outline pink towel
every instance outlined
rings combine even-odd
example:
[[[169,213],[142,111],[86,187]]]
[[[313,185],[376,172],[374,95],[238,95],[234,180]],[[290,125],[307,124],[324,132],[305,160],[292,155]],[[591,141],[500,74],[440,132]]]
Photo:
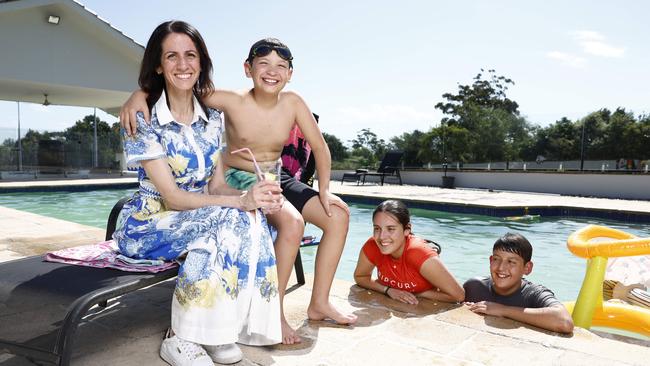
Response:
[[[177,262],[167,262],[156,260],[141,260],[124,257],[119,252],[116,243],[112,240],[102,242],[69,248],[47,253],[45,261],[64,263],[99,268],[111,268],[123,271],[134,272],[146,272],[155,273],[179,266]]]
[[[311,146],[307,143],[303,134],[296,123],[291,130],[289,138],[285,143],[282,153],[282,163],[283,169],[287,170],[291,176],[295,177],[298,180],[300,180],[303,172],[306,169],[311,151]]]

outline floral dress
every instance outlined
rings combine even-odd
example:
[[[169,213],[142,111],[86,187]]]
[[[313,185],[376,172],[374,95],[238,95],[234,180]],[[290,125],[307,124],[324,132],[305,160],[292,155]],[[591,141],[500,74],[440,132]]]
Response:
[[[215,345],[237,342],[254,345],[276,344],[281,341],[280,315],[277,274],[273,245],[266,220],[259,210],[251,213],[232,208],[212,206],[183,211],[168,210],[161,196],[140,164],[141,160],[166,159],[178,187],[183,190],[200,194],[206,189],[222,148],[223,122],[218,111],[209,109],[206,117],[197,101],[194,101],[195,121],[189,126],[174,122],[163,94],[152,110],[151,123],[145,123],[142,113],[138,115],[138,131],[134,137],[125,137],[124,145],[129,169],[137,169],[139,177],[139,189],[124,206],[114,238],[122,254],[133,258],[174,260],[186,255],[180,268],[172,302],[172,328],[179,337],[198,344]]]

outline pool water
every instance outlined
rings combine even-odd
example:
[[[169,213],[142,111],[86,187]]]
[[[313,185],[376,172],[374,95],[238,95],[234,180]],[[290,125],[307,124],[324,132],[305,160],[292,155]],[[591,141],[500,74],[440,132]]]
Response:
[[[19,193],[6,193],[0,194],[0,206],[8,207],[42,215],[105,229],[109,213],[116,202],[123,197],[130,195],[135,190],[94,190],[96,191],[78,192],[41,192]]]
[[[588,224],[600,224],[620,229],[641,237],[650,237],[650,228],[639,224],[631,224],[597,219],[552,217],[526,222],[508,221],[495,217],[412,209],[412,226],[415,234],[433,240],[442,246],[442,260],[461,283],[474,276],[489,275],[488,258],[495,240],[508,231],[522,233],[533,245],[533,272],[528,277],[531,281],[543,284],[553,290],[560,301],[575,300],[584,276],[586,265],[585,260],[572,255],[566,248],[566,238],[574,231]],[[115,202],[133,190],[98,190],[87,192],[48,192],[4,194],[0,195],[0,205],[12,208],[101,228],[105,228],[107,218]],[[353,273],[360,249],[372,232],[371,216],[374,206],[351,204],[350,226],[345,248],[336,275],[339,279],[353,281]],[[301,248],[305,272],[313,272],[316,246]],[[320,229],[308,224],[304,233],[320,237]]]

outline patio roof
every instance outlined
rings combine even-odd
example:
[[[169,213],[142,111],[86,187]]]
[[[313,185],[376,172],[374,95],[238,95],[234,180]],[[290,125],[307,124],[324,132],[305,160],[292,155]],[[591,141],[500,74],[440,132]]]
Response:
[[[96,107],[115,115],[120,106],[136,88],[140,62],[145,48],[78,2],[71,0],[0,0],[0,50],[0,96],[0,100],[44,103],[46,94],[49,103],[57,105]],[[58,24],[49,22],[50,16],[58,17]]]

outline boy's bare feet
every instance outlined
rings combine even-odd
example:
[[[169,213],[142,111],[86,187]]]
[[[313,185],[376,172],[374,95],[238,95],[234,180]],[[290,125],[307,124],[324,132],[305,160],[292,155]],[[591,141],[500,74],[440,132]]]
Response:
[[[311,320],[321,320],[330,319],[339,324],[350,325],[354,324],[357,320],[357,316],[353,314],[346,314],[342,313],[335,308],[331,303],[328,302],[324,304],[310,304],[307,311],[308,317]]]
[[[284,316],[282,315],[281,320],[282,343],[286,345],[290,345],[298,343],[301,343],[301,339],[298,335],[296,331],[291,327]]]

